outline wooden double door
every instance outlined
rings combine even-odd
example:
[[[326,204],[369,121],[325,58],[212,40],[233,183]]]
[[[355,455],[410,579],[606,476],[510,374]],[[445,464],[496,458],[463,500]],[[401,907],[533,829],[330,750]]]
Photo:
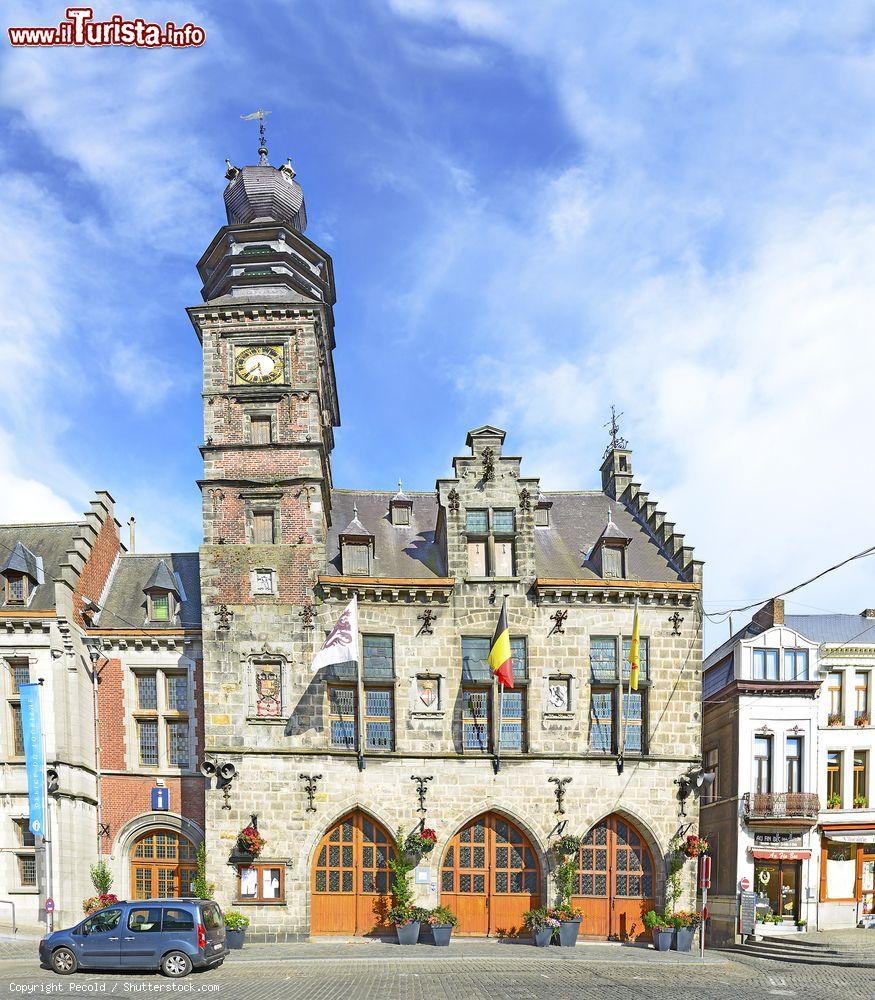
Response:
[[[578,853],[577,890],[572,902],[583,911],[582,935],[599,939],[630,940],[641,939],[646,936],[642,915],[654,907],[654,884],[652,855],[642,835],[631,823],[616,815],[610,815],[589,830]]]
[[[391,904],[389,861],[394,851],[392,838],[382,826],[361,811],[354,811],[335,823],[322,838],[316,850],[311,880],[311,934],[316,935],[365,935],[387,930],[386,915]]]
[[[186,837],[172,830],[156,830],[140,836],[133,845],[130,858],[131,898],[136,899],[145,899],[161,897],[183,897],[192,895],[191,885],[196,873],[196,848]]]
[[[459,918],[456,934],[478,936],[495,935],[504,936],[520,934],[523,930],[523,914],[541,903],[541,874],[537,856],[528,838],[513,823],[495,813],[486,813],[466,824],[452,839],[444,854],[441,867],[441,903],[451,909]]]

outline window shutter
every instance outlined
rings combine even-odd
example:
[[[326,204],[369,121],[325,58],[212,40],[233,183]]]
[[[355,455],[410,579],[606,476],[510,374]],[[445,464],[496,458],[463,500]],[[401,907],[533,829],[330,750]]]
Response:
[[[271,442],[271,421],[269,416],[255,416],[250,419],[251,435],[251,440],[253,444],[266,444]]]
[[[467,548],[468,552],[468,577],[484,577],[487,575],[486,566],[486,542],[468,542]]]
[[[253,512],[252,518],[253,544],[272,544],[274,540],[274,516],[273,512],[267,511]]]
[[[500,577],[512,577],[514,573],[513,542],[509,541],[494,541],[496,566],[494,575]]]
[[[346,543],[343,547],[343,572],[347,574],[362,575],[367,576],[369,569],[369,551],[368,546],[364,544]]]

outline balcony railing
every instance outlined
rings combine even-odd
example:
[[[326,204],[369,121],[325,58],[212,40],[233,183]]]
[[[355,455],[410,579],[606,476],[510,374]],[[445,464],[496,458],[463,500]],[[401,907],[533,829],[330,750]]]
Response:
[[[817,793],[800,792],[796,793],[789,792],[785,793],[746,793],[743,798],[745,820],[801,819],[816,819],[820,808],[820,801]]]

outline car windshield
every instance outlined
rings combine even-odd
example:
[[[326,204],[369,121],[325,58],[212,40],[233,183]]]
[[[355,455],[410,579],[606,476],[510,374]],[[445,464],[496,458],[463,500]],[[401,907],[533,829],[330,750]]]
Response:
[[[121,910],[115,909],[98,912],[87,920],[82,924],[81,932],[85,935],[104,932],[115,929],[118,926],[121,915]]]

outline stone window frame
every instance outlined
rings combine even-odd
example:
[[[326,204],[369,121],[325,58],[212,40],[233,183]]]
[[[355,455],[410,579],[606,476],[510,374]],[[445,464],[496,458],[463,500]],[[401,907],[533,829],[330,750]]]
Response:
[[[259,859],[248,863],[236,864],[235,893],[234,905],[250,905],[269,906],[286,905],[286,885],[285,870],[286,866],[284,862],[272,862]],[[277,897],[266,897],[262,894],[263,886],[263,874],[265,870],[279,870],[279,891]],[[255,870],[257,874],[257,890],[255,896],[245,896],[241,895],[242,881],[242,874],[243,870]]]
[[[261,404],[262,405],[244,408],[244,437],[247,444],[258,446],[275,443],[277,436],[277,407]],[[253,440],[253,419],[266,419],[269,423],[269,442],[257,442]]]
[[[519,526],[516,512],[511,506],[499,505],[495,507],[473,507],[465,509],[465,525],[463,532],[465,539],[466,565],[466,578],[470,580],[503,580],[514,581],[518,580],[518,548]],[[485,544],[485,576],[468,576],[469,561],[468,548],[472,544]],[[496,544],[511,544],[511,574],[507,576],[497,576],[496,571],[497,562],[496,551]],[[486,532],[468,529],[468,513],[486,513]],[[495,529],[495,516],[496,512],[512,514],[513,529],[509,531]]]
[[[172,591],[166,590],[159,588],[152,588],[146,593],[147,603],[147,620],[149,624],[153,623],[171,625],[176,621],[177,614],[179,610],[179,603]],[[167,597],[167,617],[156,617],[155,610],[155,596]]]
[[[281,494],[272,493],[264,495],[265,494],[243,495],[246,545],[260,544],[279,544],[282,536],[281,525]],[[271,513],[273,518],[272,543],[254,543],[254,515],[258,513]]]
[[[287,694],[289,687],[288,659],[284,654],[261,650],[247,653],[241,655],[241,667],[245,678],[246,698],[245,709],[247,722],[259,725],[285,725],[288,721],[290,713],[287,701]],[[280,713],[276,716],[258,716],[257,711],[257,674],[266,667],[273,667],[279,672]]]
[[[133,773],[183,775],[197,771],[196,733],[198,720],[195,686],[195,660],[187,654],[182,654],[173,661],[165,657],[151,658],[144,656],[131,657],[124,660],[124,692],[126,708],[126,769]],[[140,722],[157,721],[158,764],[154,765],[140,763]],[[187,723],[188,762],[185,766],[170,763],[170,744],[169,725]],[[188,711],[181,711],[170,708],[167,682],[168,676],[186,676]],[[140,709],[138,677],[155,674],[156,709]]]
[[[26,666],[28,670],[28,681],[32,682],[37,661],[33,656],[8,654],[3,657],[2,683],[4,700],[6,704],[5,713],[8,720],[5,737],[5,758],[18,763],[25,759],[23,741],[19,747],[16,735],[22,727],[20,693],[16,687],[14,668]]]
[[[14,866],[13,877],[7,890],[11,894],[37,894],[39,890],[39,868],[36,856],[36,848],[35,837],[29,830],[29,815],[18,814],[10,817],[13,828],[13,837],[15,845],[11,852],[14,860]],[[34,868],[34,879],[32,883],[24,882],[22,878],[23,865],[24,861],[32,861]],[[28,838],[33,840],[32,844],[27,843]]]
[[[587,715],[588,746],[592,752],[610,756],[619,754],[621,738],[628,737],[628,727],[623,714],[628,698],[638,693],[641,702],[640,731],[640,749],[629,747],[627,739],[623,749],[625,754],[643,758],[649,755],[649,706],[652,671],[649,634],[640,636],[643,652],[638,691],[630,692],[626,653],[631,641],[630,634],[605,633],[590,636],[588,673],[590,694]],[[593,694],[609,694],[611,701],[611,747],[593,749]],[[610,640],[614,645],[613,676],[595,677],[592,668],[593,640]]]

